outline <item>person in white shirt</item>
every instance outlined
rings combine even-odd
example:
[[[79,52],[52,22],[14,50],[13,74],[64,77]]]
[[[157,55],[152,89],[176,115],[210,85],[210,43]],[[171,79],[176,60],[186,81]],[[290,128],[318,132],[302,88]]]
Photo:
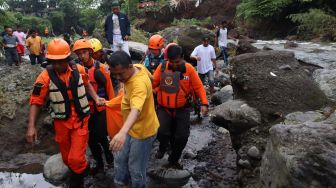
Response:
[[[227,51],[228,35],[227,23],[226,21],[222,21],[219,29],[217,30],[216,35],[215,42],[215,46],[216,48],[219,47],[221,51],[221,53],[219,57],[222,56],[223,56],[224,63],[224,67],[226,67],[228,64],[228,55]]]
[[[215,51],[213,46],[209,44],[209,37],[205,35],[202,39],[202,44],[196,47],[191,54],[190,58],[193,59],[197,60],[197,69],[199,76],[204,84],[205,78],[206,76],[208,79],[208,83],[210,87],[210,94],[214,94],[214,71],[217,68],[216,57]],[[219,70],[215,71],[218,72],[218,71]]]

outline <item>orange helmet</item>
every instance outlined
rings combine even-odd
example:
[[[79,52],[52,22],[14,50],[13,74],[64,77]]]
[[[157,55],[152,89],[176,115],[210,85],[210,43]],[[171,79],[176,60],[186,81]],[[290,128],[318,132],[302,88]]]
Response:
[[[80,39],[76,41],[73,46],[73,49],[72,49],[74,52],[80,49],[90,49],[93,53],[93,49],[91,44],[89,40],[85,39]]]
[[[153,49],[162,49],[164,45],[164,40],[162,36],[160,35],[154,35],[149,39],[149,43],[148,48]]]
[[[167,60],[168,60],[167,53],[169,47],[175,45],[179,45],[176,43],[169,43],[164,50],[164,59]]]
[[[66,59],[69,55],[70,57],[71,52],[69,44],[64,40],[59,38],[56,38],[49,42],[46,57],[48,59],[55,60],[59,60]]]

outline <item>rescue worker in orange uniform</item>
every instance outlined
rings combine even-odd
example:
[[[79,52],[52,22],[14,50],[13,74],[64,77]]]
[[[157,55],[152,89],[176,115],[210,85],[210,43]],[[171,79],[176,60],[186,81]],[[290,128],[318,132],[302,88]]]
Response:
[[[164,40],[162,36],[158,35],[153,35],[149,40],[148,48],[148,52],[149,52],[146,56],[143,63],[148,70],[149,70],[151,74],[153,74],[158,66],[165,61],[164,56],[163,50],[164,46]]]
[[[107,163],[111,165],[113,162],[113,158],[111,153],[109,150],[109,143],[107,137],[106,114],[106,107],[96,105],[93,99],[89,95],[88,98],[91,111],[91,115],[89,121],[89,145],[92,155],[96,162],[96,166],[93,170],[93,174],[104,173],[104,164],[102,156],[102,147]],[[73,51],[77,54],[78,58],[78,63],[84,66],[87,70],[90,82],[98,96],[107,100],[111,100],[114,96],[114,92],[109,72],[107,66],[92,58],[93,52],[94,52],[90,40],[84,39],[80,39],[75,42],[73,47]]]
[[[54,120],[55,134],[55,139],[59,146],[64,164],[68,166],[71,171],[69,187],[76,188],[83,186],[83,180],[89,171],[89,166],[86,157],[86,151],[88,139],[88,122],[90,114],[90,110],[89,103],[87,99],[87,93],[91,96],[98,105],[105,105],[105,99],[99,97],[95,92],[92,86],[88,81],[88,77],[83,66],[76,64],[68,59],[71,53],[70,47],[67,42],[62,39],[56,38],[51,41],[48,45],[48,52],[46,57],[50,64],[46,68],[37,78],[30,100],[30,109],[28,129],[26,135],[27,142],[34,144],[38,137],[36,126],[37,117],[48,96],[50,100],[51,116]]]
[[[169,162],[167,167],[171,168],[182,169],[182,165],[178,162],[187,143],[190,132],[190,112],[187,106],[188,98],[191,97],[192,91],[194,91],[201,101],[201,110],[204,114],[208,112],[208,103],[204,87],[196,71],[193,66],[182,59],[182,48],[177,45],[170,45],[166,48],[168,61],[158,66],[153,76],[153,87],[156,93],[158,105],[157,113],[160,124],[157,137],[160,143],[158,152],[156,154],[156,158],[160,159],[164,157],[167,147],[170,141],[172,151],[168,159]]]

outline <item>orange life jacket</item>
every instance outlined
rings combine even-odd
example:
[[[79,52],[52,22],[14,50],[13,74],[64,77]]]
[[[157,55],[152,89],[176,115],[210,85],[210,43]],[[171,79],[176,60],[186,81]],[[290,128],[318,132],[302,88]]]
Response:
[[[161,68],[161,72],[160,85],[157,94],[157,100],[159,105],[164,107],[166,108],[170,108],[172,109],[185,107],[191,94],[191,90],[189,84],[189,77],[184,74],[187,72],[171,71],[167,71],[169,70],[168,66],[166,62],[163,62]]]
[[[88,70],[89,81],[97,95],[102,98],[108,99],[108,97],[106,89],[106,79],[103,73],[101,72],[100,67],[100,62],[95,60],[94,63],[94,65],[90,68]],[[94,113],[94,110],[96,110],[100,112],[104,110],[105,110],[105,106],[100,106],[96,105],[92,98],[93,97],[88,97],[89,99],[89,103],[91,108],[91,112]]]

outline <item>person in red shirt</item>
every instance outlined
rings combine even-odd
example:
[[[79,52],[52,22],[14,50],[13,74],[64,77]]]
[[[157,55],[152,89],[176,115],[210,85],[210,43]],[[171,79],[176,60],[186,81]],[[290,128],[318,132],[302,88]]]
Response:
[[[34,144],[38,137],[36,127],[36,123],[39,112],[45,102],[48,96],[50,100],[51,117],[54,119],[55,135],[55,139],[59,146],[64,164],[68,166],[72,173],[70,177],[69,186],[75,188],[83,186],[83,178],[89,173],[89,166],[86,157],[86,153],[88,138],[88,122],[90,114],[90,110],[89,103],[86,97],[88,93],[98,105],[105,105],[105,99],[99,97],[95,92],[88,80],[88,76],[85,71],[84,67],[68,60],[71,53],[69,45],[62,39],[55,38],[48,45],[48,52],[46,57],[50,64],[46,68],[37,78],[34,87],[30,100],[30,110],[28,127],[26,137],[28,143]]]
[[[167,61],[159,65],[153,75],[153,88],[156,94],[158,107],[157,109],[157,113],[160,124],[157,137],[160,143],[159,150],[156,154],[156,158],[160,159],[164,157],[167,147],[170,141],[172,151],[168,159],[169,162],[167,167],[182,169],[182,165],[178,162],[187,143],[190,132],[190,112],[188,108],[188,98],[192,97],[193,92],[200,98],[202,106],[201,105],[201,110],[204,114],[208,112],[208,102],[205,89],[196,71],[193,66],[182,59],[182,48],[176,44],[174,45],[169,45],[166,49]]]
[[[104,164],[102,156],[102,152],[104,152],[106,160],[108,164],[112,165],[113,159],[111,152],[109,150],[109,143],[107,137],[106,114],[106,107],[97,105],[91,97],[88,98],[91,110],[91,116],[89,120],[89,146],[92,154],[96,162],[96,166],[93,171],[93,173],[101,176],[104,172]],[[84,66],[87,70],[89,78],[89,80],[98,96],[107,100],[111,100],[114,96],[114,92],[112,83],[110,78],[110,74],[107,66],[92,58],[93,52],[93,48],[91,44],[90,40],[84,39],[79,39],[74,43],[73,50],[78,56],[78,60],[77,62]]]

